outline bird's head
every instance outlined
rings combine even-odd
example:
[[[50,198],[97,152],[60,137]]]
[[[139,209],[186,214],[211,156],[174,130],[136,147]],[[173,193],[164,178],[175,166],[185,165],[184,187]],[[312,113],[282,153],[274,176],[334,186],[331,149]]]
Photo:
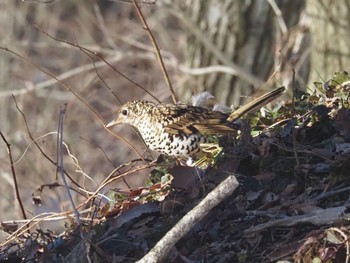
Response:
[[[138,127],[139,123],[143,121],[144,121],[144,112],[148,110],[152,105],[155,105],[151,102],[143,101],[130,101],[120,107],[116,114],[116,118],[105,126],[109,128],[119,124],[129,124],[135,126],[133,127]]]

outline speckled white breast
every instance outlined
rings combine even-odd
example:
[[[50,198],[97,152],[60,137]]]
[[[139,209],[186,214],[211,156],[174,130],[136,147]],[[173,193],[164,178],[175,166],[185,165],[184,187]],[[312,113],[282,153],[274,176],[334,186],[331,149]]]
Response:
[[[194,155],[200,151],[200,144],[208,142],[207,137],[200,134],[193,134],[189,135],[185,134],[180,134],[176,135],[165,132],[161,124],[159,123],[152,125],[153,122],[145,120],[138,124],[138,129],[143,139],[148,147],[152,150],[168,155],[178,157],[189,157]]]

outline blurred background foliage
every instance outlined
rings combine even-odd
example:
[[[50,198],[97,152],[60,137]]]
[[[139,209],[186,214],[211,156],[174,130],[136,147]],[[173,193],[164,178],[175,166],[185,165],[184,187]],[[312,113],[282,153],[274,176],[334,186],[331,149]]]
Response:
[[[329,0],[290,1],[284,0],[254,1],[216,0],[191,0],[175,1],[159,0],[154,4],[148,4],[141,0],[141,9],[161,50],[164,61],[179,101],[187,103],[192,95],[203,90],[211,91],[221,103],[237,106],[249,99],[276,86],[292,86],[293,68],[296,76],[296,87],[306,89],[309,82],[328,79],[335,71],[349,69],[349,3],[344,0],[334,2]],[[170,93],[162,74],[151,43],[131,3],[127,1],[48,1],[25,1],[1,0],[0,5],[0,46],[17,52],[40,68],[48,71],[63,82],[99,113],[105,123],[110,121],[116,108],[122,103],[132,99],[153,99],[145,90],[151,93],[162,102],[171,102]],[[56,170],[32,143],[21,114],[16,108],[12,95],[14,95],[27,120],[30,132],[48,156],[56,160],[56,135],[59,107],[68,102],[64,125],[64,140],[69,147],[71,154],[76,157],[82,170],[97,182],[92,182],[76,169],[71,157],[65,154],[65,169],[79,182],[91,191],[117,166],[139,156],[129,146],[107,132],[95,114],[52,77],[5,50],[0,51],[0,130],[11,144],[21,195],[25,202],[26,210],[33,214],[43,211],[59,211],[67,209],[65,192],[60,188],[43,191],[43,207],[32,206],[31,194],[39,185],[56,182]],[[18,205],[15,199],[9,160],[5,145],[2,141],[0,149],[1,202],[2,220],[19,218]],[[94,51],[121,72],[140,85],[144,90],[133,85],[96,56],[92,58],[78,48],[50,38],[42,32]],[[114,131],[133,144],[141,153],[145,152],[145,146],[131,127],[114,128]],[[142,185],[149,171],[128,176],[127,181],[132,188]],[[155,158],[154,154],[146,153],[146,157]],[[107,86],[115,92],[116,96],[112,96]],[[113,186],[127,187],[121,182]],[[96,70],[91,61],[95,61]]]

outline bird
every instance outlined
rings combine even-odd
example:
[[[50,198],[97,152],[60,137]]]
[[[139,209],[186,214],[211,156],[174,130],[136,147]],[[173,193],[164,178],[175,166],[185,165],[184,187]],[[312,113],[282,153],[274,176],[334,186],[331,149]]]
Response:
[[[234,122],[243,115],[262,107],[277,98],[284,93],[286,87],[280,87],[261,96],[253,100],[232,113],[226,113],[203,107],[183,104],[158,104],[153,102],[142,100],[136,100],[130,101],[121,106],[116,114],[116,118],[107,124],[105,128],[110,128],[119,124],[127,124],[131,125],[137,129],[148,148],[159,153],[182,159],[190,158],[194,158],[200,154],[202,144],[209,143],[212,135],[218,136],[231,134],[237,130],[237,126]]]

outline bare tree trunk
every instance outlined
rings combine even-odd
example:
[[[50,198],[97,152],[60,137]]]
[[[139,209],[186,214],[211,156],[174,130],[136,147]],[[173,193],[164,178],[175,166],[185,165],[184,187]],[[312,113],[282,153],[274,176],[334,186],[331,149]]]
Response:
[[[235,74],[229,74],[221,72],[216,72],[195,76],[182,88],[180,98],[187,98],[197,91],[207,90],[214,94],[220,102],[238,105],[257,88],[262,86],[275,69],[276,61],[276,56],[280,56],[280,47],[284,47],[288,40],[285,36],[289,34],[289,29],[298,24],[305,5],[305,1],[275,1],[209,0],[205,1],[199,0],[190,0],[186,1],[177,1],[182,3],[174,13],[181,21],[184,29],[188,31],[187,46],[185,50],[186,58],[186,65],[190,68],[198,68],[219,65],[230,67]],[[282,54],[283,69],[291,57],[283,57],[285,55],[291,56],[292,44],[289,50],[285,49],[286,54]],[[276,18],[276,10],[281,11],[280,22]],[[273,3],[278,4],[274,11],[272,7]],[[282,84],[283,80],[279,80],[278,86]]]
[[[334,72],[341,70],[350,71],[350,18],[349,20],[350,3],[346,0],[330,1],[332,0],[309,0],[307,3],[307,9],[308,13],[312,19],[311,29],[313,38],[312,45],[312,64],[314,69],[309,79],[313,81],[320,80],[326,80],[332,77]]]

